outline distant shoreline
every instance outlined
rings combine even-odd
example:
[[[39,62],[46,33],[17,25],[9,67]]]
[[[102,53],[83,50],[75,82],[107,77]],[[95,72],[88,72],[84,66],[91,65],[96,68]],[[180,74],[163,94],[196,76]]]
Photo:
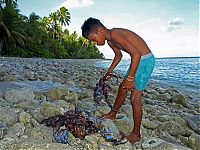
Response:
[[[176,59],[189,58],[200,58],[200,56],[190,56],[188,57],[156,57],[156,59]],[[105,58],[102,60],[113,60],[110,58]],[[122,60],[125,59],[131,59],[129,58],[122,58]]]
[[[192,57],[158,57],[155,59],[175,59],[188,58],[200,58],[200,56],[194,56]]]
[[[200,58],[200,56],[190,56],[188,57],[156,57],[156,59],[174,59],[189,58]],[[46,58],[40,57],[19,57],[13,56],[15,57],[9,56],[0,56],[0,58],[23,58],[21,59],[26,58],[24,59],[29,58],[35,58],[46,59]],[[92,59],[88,58],[90,59],[79,59],[82,60],[114,60],[111,58],[102,58]],[[72,59],[77,60],[79,60],[74,58],[73,58],[69,58],[65,60],[71,59],[74,60]],[[48,59],[58,59],[56,58],[47,58]],[[131,59],[129,58],[122,58],[122,60],[125,59]]]

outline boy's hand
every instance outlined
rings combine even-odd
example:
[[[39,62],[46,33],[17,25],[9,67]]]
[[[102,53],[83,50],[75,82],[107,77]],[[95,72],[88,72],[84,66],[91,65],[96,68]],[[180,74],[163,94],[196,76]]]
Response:
[[[123,89],[130,91],[134,90],[134,82],[132,81],[124,80],[122,84]]]
[[[106,72],[103,77],[104,78],[106,79],[104,80],[108,80],[112,77],[112,73],[110,72]]]

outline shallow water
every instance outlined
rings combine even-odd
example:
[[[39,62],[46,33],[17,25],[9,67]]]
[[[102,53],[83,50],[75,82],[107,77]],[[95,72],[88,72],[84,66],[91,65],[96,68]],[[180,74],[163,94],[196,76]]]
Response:
[[[55,83],[51,81],[43,81],[37,80],[35,81],[26,81],[10,82],[0,82],[0,94],[1,96],[4,95],[5,91],[10,90],[8,89],[13,89],[28,88],[34,91],[35,92],[46,92],[50,89],[58,87],[63,87],[67,88],[70,92],[80,93],[81,92],[81,88],[80,90],[79,88],[72,85],[67,85],[59,83]]]
[[[60,86],[62,85],[58,83],[54,83],[51,81],[43,81],[37,80],[35,81],[28,81],[12,82],[0,82],[0,91],[5,91],[9,89],[13,89],[26,88],[32,89],[34,91],[38,91],[45,92],[50,89],[56,87]]]

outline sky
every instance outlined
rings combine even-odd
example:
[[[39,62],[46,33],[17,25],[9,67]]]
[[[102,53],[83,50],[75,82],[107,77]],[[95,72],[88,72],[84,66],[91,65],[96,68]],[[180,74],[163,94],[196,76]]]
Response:
[[[76,31],[81,37],[81,27],[83,23],[87,18],[92,17],[99,19],[108,29],[115,28],[115,27],[124,28],[131,30],[139,35],[145,40],[149,47],[156,57],[185,57],[200,56],[199,45],[199,0],[18,0],[18,7],[21,11],[21,14],[28,16],[32,12],[34,12],[41,17],[48,16],[52,12],[54,12],[58,9],[63,6],[70,10],[71,21],[70,25],[65,27],[71,32]],[[103,46],[98,46],[98,47],[105,57],[111,59],[114,57],[114,54],[107,44]],[[124,58],[129,58],[128,54],[124,52],[123,54]]]

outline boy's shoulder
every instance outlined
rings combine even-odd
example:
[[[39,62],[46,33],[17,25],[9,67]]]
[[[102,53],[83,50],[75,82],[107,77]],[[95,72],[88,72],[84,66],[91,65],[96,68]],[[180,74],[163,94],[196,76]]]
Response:
[[[117,37],[123,37],[121,38],[125,37],[123,38],[134,37],[139,37],[136,33],[128,29],[122,28],[113,28],[110,30],[110,34],[112,38]]]
[[[114,37],[120,35],[123,31],[125,29],[121,28],[112,28],[110,31],[111,38],[112,37]]]
[[[125,30],[124,28],[113,28],[109,31],[113,32],[117,32]]]
[[[111,32],[119,32],[119,31],[123,32],[121,31],[126,32],[124,31],[128,32],[127,31],[133,32],[125,28],[113,28],[112,27]]]
[[[110,34],[115,36],[118,35],[118,34],[123,35],[133,34],[134,32],[130,30],[123,28],[113,28],[109,31],[112,33]]]

